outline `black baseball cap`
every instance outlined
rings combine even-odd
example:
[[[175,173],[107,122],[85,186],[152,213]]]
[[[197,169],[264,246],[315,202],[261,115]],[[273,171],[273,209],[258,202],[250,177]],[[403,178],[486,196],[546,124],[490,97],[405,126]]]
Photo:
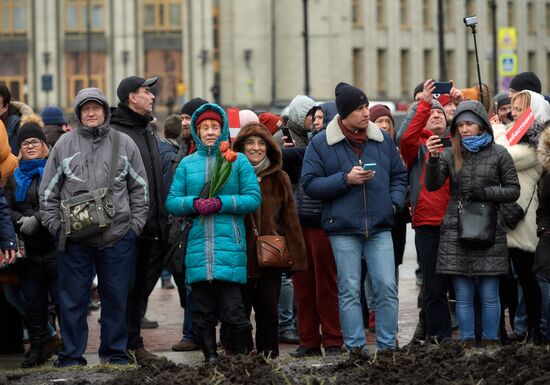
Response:
[[[124,79],[119,83],[117,90],[117,95],[120,101],[123,102],[127,101],[129,97],[129,93],[136,92],[140,87],[151,86],[155,85],[158,80],[158,77],[154,77],[147,79],[140,77],[136,76],[132,76]]]

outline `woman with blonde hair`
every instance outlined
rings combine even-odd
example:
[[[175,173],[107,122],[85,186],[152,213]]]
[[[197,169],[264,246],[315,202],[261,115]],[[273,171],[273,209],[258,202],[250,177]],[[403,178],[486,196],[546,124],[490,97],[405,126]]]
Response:
[[[507,226],[507,238],[508,250],[514,270],[517,274],[519,283],[523,291],[527,315],[527,337],[530,342],[539,342],[541,337],[540,328],[541,309],[540,304],[540,291],[534,274],[532,270],[538,239],[537,235],[536,214],[539,203],[537,185],[542,173],[542,167],[537,158],[536,151],[544,122],[550,119],[550,106],[543,96],[532,91],[524,90],[512,96],[512,114],[514,121],[506,126],[502,125],[494,125],[495,142],[504,146],[510,154],[516,168],[521,189],[521,193],[516,202],[525,214],[523,218],[517,222],[515,226]],[[507,133],[514,128],[514,123],[521,119],[525,111],[529,106],[532,110],[535,120],[532,125],[516,144],[511,145],[507,137]]]
[[[39,186],[49,152],[45,136],[40,126],[36,122],[22,124],[19,134],[18,141],[20,150],[19,157],[19,166],[8,180],[5,191],[6,196],[11,212],[12,223],[24,245],[25,258],[16,269],[25,301],[25,317],[31,346],[22,364],[23,368],[32,367],[42,364],[51,356],[52,352],[45,353],[45,345],[49,336],[47,332],[48,314],[48,300],[50,295],[53,302],[57,304],[58,294],[57,263],[55,239],[42,224],[39,209]]]

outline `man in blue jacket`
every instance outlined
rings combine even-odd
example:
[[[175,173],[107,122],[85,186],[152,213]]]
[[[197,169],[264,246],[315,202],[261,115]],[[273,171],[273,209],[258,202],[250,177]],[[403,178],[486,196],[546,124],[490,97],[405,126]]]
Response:
[[[323,200],[322,226],[329,236],[337,268],[340,318],[346,348],[353,354],[361,355],[366,354],[366,340],[360,300],[361,258],[365,258],[375,297],[375,311],[377,315],[376,335],[378,349],[396,348],[398,300],[391,232],[395,214],[403,208],[407,184],[407,172],[397,150],[390,137],[369,120],[368,98],[363,91],[346,83],[339,83],[335,88],[336,104],[338,113],[324,131],[314,137],[306,150],[301,179],[304,190],[311,198]]]

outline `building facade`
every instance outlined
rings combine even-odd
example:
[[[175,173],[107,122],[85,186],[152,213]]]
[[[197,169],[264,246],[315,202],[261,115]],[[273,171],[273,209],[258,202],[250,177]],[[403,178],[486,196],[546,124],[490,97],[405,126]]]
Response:
[[[364,88],[371,99],[410,100],[413,88],[426,78],[439,78],[438,17],[437,0],[76,0],[3,0],[0,4],[0,81],[9,85],[15,99],[24,100],[38,110],[49,104],[56,104],[70,110],[77,91],[86,86],[97,86],[106,92],[111,103],[116,103],[116,86],[121,79],[129,75],[159,76],[161,80],[155,90],[158,110],[176,110],[187,99],[198,96],[230,105],[264,108],[285,103],[306,90],[304,4],[307,8],[309,94],[317,100],[333,99],[334,85],[342,80]],[[519,71],[533,71],[540,77],[545,91],[550,91],[550,0],[445,0],[444,5],[446,79],[453,79],[460,88],[478,83],[472,32],[463,25],[463,16],[476,14],[478,18],[477,41],[482,82],[494,85],[492,3],[496,4],[496,27],[515,27],[517,31],[517,67]]]

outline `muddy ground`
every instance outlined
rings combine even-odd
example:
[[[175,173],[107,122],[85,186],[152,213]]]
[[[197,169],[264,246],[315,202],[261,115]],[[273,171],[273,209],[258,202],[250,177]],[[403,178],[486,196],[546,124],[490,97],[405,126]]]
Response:
[[[397,351],[390,351],[374,354],[369,357],[352,359],[346,354],[336,357],[298,360],[288,357],[275,360],[266,360],[259,356],[221,357],[217,365],[213,366],[198,365],[193,367],[165,360],[157,363],[123,371],[102,367],[60,371],[56,370],[35,371],[30,373],[19,371],[0,373],[0,385],[11,384],[39,385],[46,384],[79,385],[97,384],[114,385],[130,385],[215,384],[219,385],[234,384],[262,384],[303,385],[340,384],[344,385],[361,384],[432,384],[436,385],[453,384],[475,385],[508,384],[550,384],[550,348],[546,346],[535,347],[517,344],[500,348],[484,349],[464,349],[459,342],[449,342],[439,346],[410,344]]]

